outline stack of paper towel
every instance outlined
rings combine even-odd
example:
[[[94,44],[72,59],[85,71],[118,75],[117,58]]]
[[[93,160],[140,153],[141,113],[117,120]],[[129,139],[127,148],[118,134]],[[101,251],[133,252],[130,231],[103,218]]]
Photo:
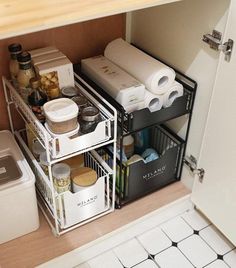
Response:
[[[144,107],[145,91],[145,86],[126,72],[119,67],[103,56],[95,56],[97,57],[88,58],[81,61],[82,72],[86,74],[89,77],[96,83],[104,89],[121,104],[125,108],[130,107],[139,103],[143,103],[142,108]]]
[[[109,43],[104,52],[105,57],[101,56],[82,60],[82,71],[86,74],[102,87],[122,105],[129,112],[147,107],[152,112],[159,110],[163,107],[170,107],[175,99],[183,95],[183,86],[175,80],[175,74],[174,70],[155,59],[121,39],[121,37]]]

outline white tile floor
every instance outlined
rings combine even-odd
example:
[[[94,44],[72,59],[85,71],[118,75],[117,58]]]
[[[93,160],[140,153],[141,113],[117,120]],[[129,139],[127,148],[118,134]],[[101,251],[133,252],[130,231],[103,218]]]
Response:
[[[181,212],[175,213],[171,218],[167,208],[165,215],[169,215],[166,220],[160,221],[156,215],[150,216],[139,222],[127,227],[115,234],[103,239],[94,245],[86,249],[81,252],[74,251],[73,255],[68,255],[64,258],[62,258],[64,262],[76,257],[80,260],[78,265],[69,265],[65,267],[90,268],[185,268],[236,268],[236,250],[234,246],[214,227],[200,214],[192,208]],[[42,267],[64,267],[62,262],[59,258],[57,261]]]
[[[209,268],[223,268],[236,267],[236,252],[233,252],[234,246],[228,241],[205,219],[197,211],[188,211],[182,215],[174,218],[157,227],[146,232],[116,247],[109,252],[109,261],[103,260],[102,262],[100,257],[88,262],[88,264],[92,264],[91,268],[117,268],[121,267],[130,268],[153,268],[157,267],[166,268],[200,268],[204,267]],[[83,266],[77,266],[80,268]]]

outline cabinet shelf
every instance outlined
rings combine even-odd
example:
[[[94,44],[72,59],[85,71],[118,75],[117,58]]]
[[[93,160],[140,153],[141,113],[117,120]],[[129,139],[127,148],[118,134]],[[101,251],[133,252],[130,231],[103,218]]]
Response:
[[[28,0],[10,1],[1,1],[0,6],[1,13],[0,20],[0,39],[2,39],[52,28],[89,20],[117,14],[140,9],[164,4],[178,1],[180,0],[131,0],[127,1],[119,0],[114,1],[104,0],[89,0],[85,1],[81,0],[76,1],[68,0],[61,0],[59,3],[55,0],[50,1],[46,0],[32,1]]]

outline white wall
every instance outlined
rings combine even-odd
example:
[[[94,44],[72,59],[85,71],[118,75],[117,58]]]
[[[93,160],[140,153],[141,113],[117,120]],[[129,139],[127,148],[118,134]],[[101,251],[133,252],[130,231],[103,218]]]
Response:
[[[126,37],[133,43],[152,54],[157,56],[186,74],[198,83],[198,87],[190,133],[189,141],[187,149],[187,155],[191,154],[197,158],[199,157],[200,148],[207,116],[216,71],[219,58],[219,53],[209,48],[202,40],[203,34],[210,33],[215,29],[224,32],[230,0],[183,0],[183,1],[138,11],[128,15],[127,26],[128,31]],[[186,123],[186,117],[171,121],[171,125],[180,135],[184,134]],[[186,168],[181,179],[190,189],[192,186],[193,178]]]

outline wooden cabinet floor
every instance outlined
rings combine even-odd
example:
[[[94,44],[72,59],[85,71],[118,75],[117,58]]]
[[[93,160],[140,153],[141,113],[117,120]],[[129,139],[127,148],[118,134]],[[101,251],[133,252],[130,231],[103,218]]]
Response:
[[[58,238],[54,237],[44,217],[40,214],[40,227],[37,231],[19,238],[0,245],[0,268],[13,268],[34,267],[49,260],[66,253],[85,244],[130,222],[167,204],[189,193],[189,192],[180,181],[161,190],[147,196],[122,208],[110,214],[85,225],[78,228]]]

